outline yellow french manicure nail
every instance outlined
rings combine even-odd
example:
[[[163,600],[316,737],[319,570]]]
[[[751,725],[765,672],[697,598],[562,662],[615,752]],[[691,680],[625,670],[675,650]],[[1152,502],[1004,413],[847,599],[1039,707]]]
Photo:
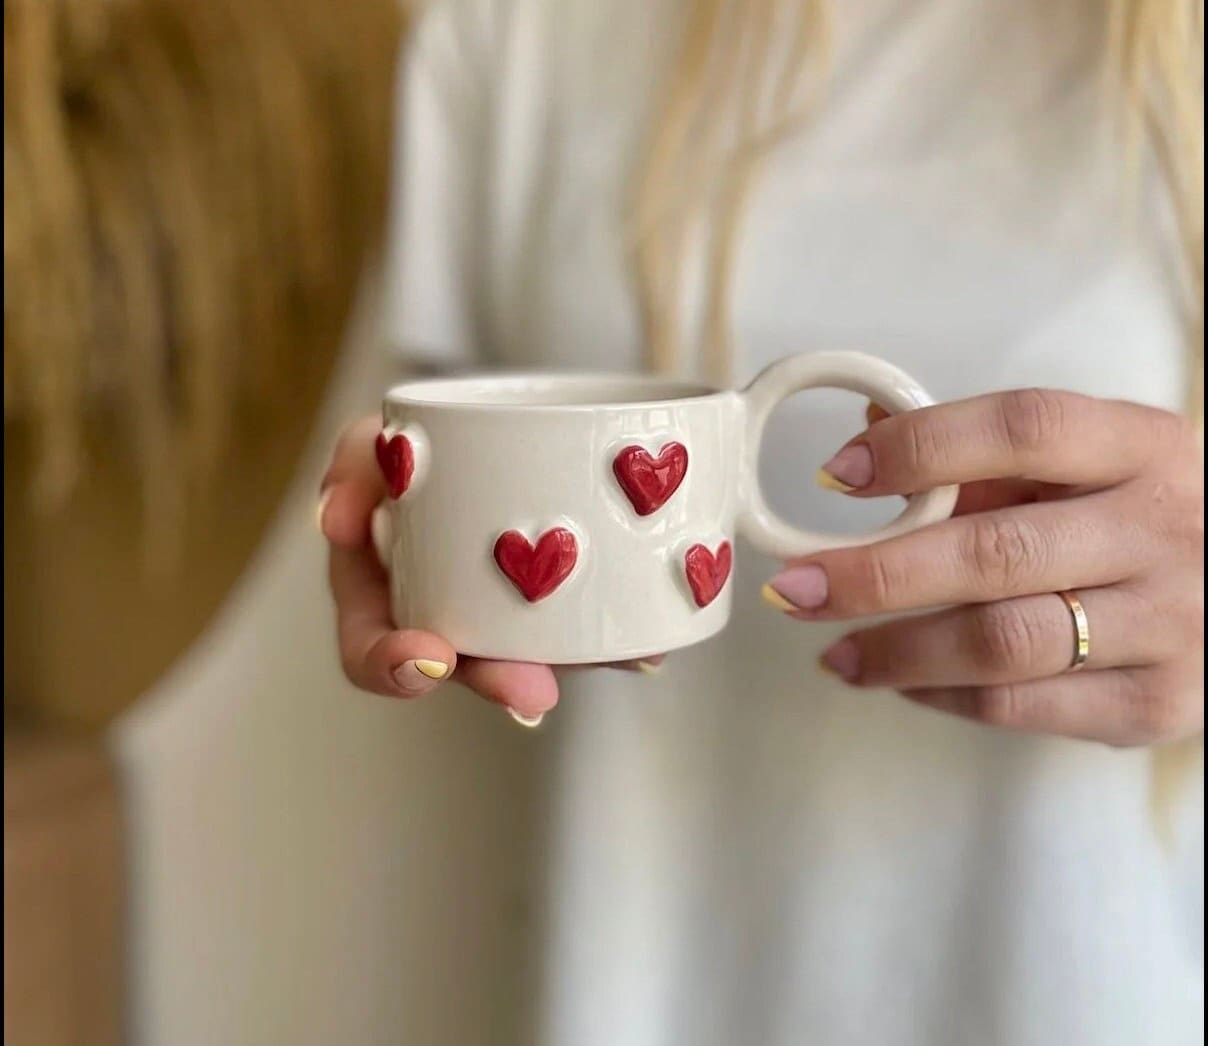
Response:
[[[761,589],[761,595],[765,602],[776,609],[783,612],[794,612],[800,609],[785,598],[769,584],[765,583]]]
[[[527,716],[509,707],[508,712],[514,721],[525,728],[534,729],[542,723],[544,717],[544,713],[540,713],[535,716]]]
[[[416,668],[425,676],[430,679],[437,680],[443,679],[449,673],[449,667],[446,663],[435,660],[423,659],[417,659],[414,663]]]
[[[818,486],[824,489],[844,493],[852,493],[856,488],[843,482],[824,469],[819,468],[815,475],[815,481]]]

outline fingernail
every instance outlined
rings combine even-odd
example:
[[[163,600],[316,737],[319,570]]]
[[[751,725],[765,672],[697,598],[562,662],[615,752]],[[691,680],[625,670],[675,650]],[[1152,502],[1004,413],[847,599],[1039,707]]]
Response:
[[[449,666],[445,663],[437,660],[421,659],[417,659],[414,663],[417,669],[426,677],[433,680],[439,680],[444,678],[449,672]]]
[[[541,725],[544,718],[544,713],[539,713],[534,716],[527,716],[512,708],[507,708],[508,713],[515,722],[524,727],[530,729],[534,729]]]
[[[775,606],[792,611],[818,609],[826,603],[829,589],[827,576],[823,568],[815,564],[808,564],[804,566],[791,568],[774,577],[764,588],[771,591],[771,596],[765,590],[765,598]],[[773,600],[772,595],[778,596],[780,600]]]
[[[847,493],[867,486],[872,482],[874,475],[874,466],[872,454],[868,445],[864,443],[856,443],[843,448],[822,467],[817,474],[816,479],[819,485],[825,488]]]
[[[831,646],[821,654],[818,663],[820,668],[849,682],[855,681],[859,677],[860,663],[859,649],[855,641],[849,638],[844,638]]]
[[[638,670],[644,674],[652,676],[657,674],[661,671],[663,666],[661,661],[657,662],[652,660],[639,660],[637,663]]]
[[[866,422],[869,426],[889,417],[890,413],[878,404],[870,402],[865,411]]]
[[[761,589],[761,595],[764,601],[776,609],[785,612],[790,612],[800,609],[789,602],[782,596],[769,584],[765,583]]]
[[[316,505],[314,519],[316,528],[320,534],[325,534],[323,523],[326,510],[334,491],[329,488],[321,493]]]
[[[434,682],[443,678],[448,672],[448,666],[440,661],[418,659],[405,661],[393,671],[392,676],[395,683],[403,693],[414,694],[421,694],[431,689]]]
[[[815,484],[825,490],[830,490],[842,493],[850,493],[857,488],[841,481],[822,468],[819,468],[815,474]]]

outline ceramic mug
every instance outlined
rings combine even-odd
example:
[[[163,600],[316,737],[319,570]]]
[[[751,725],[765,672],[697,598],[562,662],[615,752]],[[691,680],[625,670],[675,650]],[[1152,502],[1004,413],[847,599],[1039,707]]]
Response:
[[[780,518],[765,501],[756,471],[764,425],[778,402],[803,389],[830,387],[856,392],[894,412],[925,406],[933,401],[912,378],[884,361],[854,352],[790,356],[769,367],[741,392],[641,376],[520,375],[419,380],[389,390],[376,450],[390,494],[374,521],[375,542],[391,577],[392,608],[397,625],[438,632],[465,656],[561,664],[634,660],[684,647],[712,637],[730,616],[734,537],[739,533],[770,556],[789,558],[869,542],[938,521],[952,513],[957,490],[939,488],[913,497],[899,517],[875,534],[835,537],[802,529]]]

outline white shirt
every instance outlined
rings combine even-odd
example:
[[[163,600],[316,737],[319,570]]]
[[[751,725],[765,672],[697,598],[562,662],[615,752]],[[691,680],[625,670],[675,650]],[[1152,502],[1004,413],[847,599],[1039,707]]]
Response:
[[[1189,806],[1179,853],[1162,852],[1147,808],[1151,754],[993,731],[917,708],[892,695],[851,690],[817,673],[815,657],[840,631],[786,620],[759,604],[756,590],[777,566],[739,547],[733,623],[720,639],[674,655],[655,679],[605,671],[568,676],[542,742],[559,749],[549,797],[538,1039],[559,1046],[709,1044],[1167,1044],[1202,1040],[1202,817]],[[746,218],[734,289],[736,371],[744,380],[773,359],[804,349],[857,348],[890,358],[943,399],[1036,383],[1178,408],[1184,380],[1184,347],[1159,237],[1131,235],[1115,189],[1120,160],[1101,115],[1102,5],[1085,0],[853,0],[835,6],[837,38],[827,103],[810,127],[775,153]],[[460,362],[532,367],[633,368],[643,363],[637,312],[620,219],[659,72],[666,67],[677,5],[649,0],[437,0],[418,29],[400,81],[400,124],[386,296],[387,335],[401,350]],[[821,392],[792,400],[775,415],[761,467],[774,505],[790,517],[834,530],[869,529],[893,510],[815,490],[807,477],[860,426],[861,402]],[[682,305],[691,317],[701,297],[691,286]]]

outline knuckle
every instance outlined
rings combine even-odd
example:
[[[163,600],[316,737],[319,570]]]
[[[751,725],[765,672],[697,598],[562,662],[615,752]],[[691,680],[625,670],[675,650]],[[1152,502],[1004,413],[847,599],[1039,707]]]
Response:
[[[898,563],[896,557],[872,548],[865,548],[856,561],[859,565],[856,588],[860,595],[858,599],[859,609],[872,611],[897,608],[910,581],[908,574]]]
[[[987,591],[997,592],[1014,590],[1023,579],[1036,576],[1043,570],[1045,562],[1044,540],[1038,530],[1028,522],[1008,515],[998,516],[974,517],[968,532],[965,556],[975,580],[983,585]]]
[[[974,614],[973,653],[979,664],[992,669],[1002,670],[1032,664],[1036,654],[1038,638],[1034,623],[1015,601],[986,604]]]
[[[938,471],[942,471],[944,463],[951,459],[951,438],[947,428],[933,410],[919,410],[900,415],[895,420],[899,431],[887,434],[890,438],[884,441],[887,447],[884,457],[891,461],[896,457],[903,478],[924,478]]]
[[[1026,388],[1007,392],[1000,398],[1001,420],[1004,434],[1009,445],[1016,452],[1026,454],[1041,450],[1060,439],[1065,429],[1069,404],[1067,395],[1050,390],[1037,388]]]

